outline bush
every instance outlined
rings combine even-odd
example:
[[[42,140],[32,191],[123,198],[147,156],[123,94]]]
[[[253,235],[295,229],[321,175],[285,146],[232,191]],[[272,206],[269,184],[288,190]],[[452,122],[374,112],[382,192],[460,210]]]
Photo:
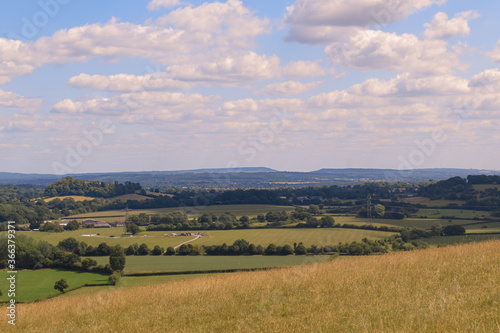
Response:
[[[442,231],[445,236],[460,235],[464,235],[466,232],[465,228],[463,226],[457,225],[449,225],[451,226],[446,226]]]
[[[176,253],[175,249],[174,248],[170,246],[171,247],[168,247],[164,255],[175,255]]]

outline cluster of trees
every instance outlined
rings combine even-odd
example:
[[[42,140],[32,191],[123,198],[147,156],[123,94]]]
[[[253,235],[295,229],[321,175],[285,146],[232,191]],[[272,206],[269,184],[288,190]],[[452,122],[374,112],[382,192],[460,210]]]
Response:
[[[79,255],[73,252],[67,251],[64,247],[58,246],[54,246],[45,241],[36,241],[32,238],[21,234],[16,234],[16,268],[25,269],[60,268],[75,270],[81,270],[95,272],[105,274],[111,273],[111,269],[109,265],[103,266],[93,262],[82,261]],[[7,244],[9,239],[4,235],[0,235],[0,268],[7,268],[8,259]]]
[[[74,179],[68,176],[47,186],[44,192],[44,196],[52,197],[59,196],[77,195],[93,197],[100,197],[105,198],[132,193],[142,189],[142,187],[139,183],[125,182],[125,184],[121,184],[116,181],[114,183],[110,183],[97,181],[88,181],[80,179]]]

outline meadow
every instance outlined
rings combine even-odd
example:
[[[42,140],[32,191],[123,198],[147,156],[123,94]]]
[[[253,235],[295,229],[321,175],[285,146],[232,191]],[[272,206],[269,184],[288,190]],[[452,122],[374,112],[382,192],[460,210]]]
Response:
[[[243,238],[256,245],[266,246],[270,244],[281,245],[303,242],[305,246],[318,245],[328,245],[356,241],[360,241],[364,238],[373,239],[385,238],[395,233],[369,230],[332,228],[326,229],[304,229],[284,228],[282,229],[249,229],[215,230],[203,231],[206,235],[190,243],[192,244],[207,245],[220,245],[224,243],[231,244],[236,240]],[[176,246],[195,237],[190,236],[164,237],[165,233],[172,234],[172,232],[144,231],[134,236],[119,237],[123,232],[124,228],[98,228],[94,229],[81,229],[73,231],[67,231],[60,233],[36,232],[17,232],[21,234],[25,234],[38,240],[44,240],[56,246],[62,240],[71,237],[95,247],[104,242],[111,246],[119,244],[124,248],[136,243],[140,244],[145,243],[152,249],[156,245],[166,248],[170,246]],[[84,236],[90,234],[95,236]],[[112,235],[117,237],[109,237]]]
[[[319,256],[145,256],[127,256],[126,260],[125,273],[144,271],[167,272],[191,271],[208,270],[243,269],[265,268],[274,267],[291,266],[324,261],[331,257],[321,255]],[[99,264],[103,264],[109,263],[109,257],[93,257]]]
[[[55,330],[69,332],[109,332],[113,331],[146,332],[313,332],[497,332],[500,326],[500,241],[485,242],[376,256],[349,258],[321,263],[266,271],[226,274],[158,285],[103,291],[97,294],[70,296],[35,303],[18,305],[18,320],[15,328],[8,325],[6,320],[0,321],[0,331],[50,332]]]
[[[84,272],[79,272],[56,269],[42,269],[40,270],[20,270],[16,275],[16,302],[23,302],[31,301],[51,296],[60,294],[60,292],[54,289],[55,282],[63,278],[67,281],[70,290],[87,284],[108,284],[108,276],[104,275]],[[3,294],[0,298],[1,301],[8,301],[8,283],[7,278],[9,275],[6,270],[0,270],[0,290]]]

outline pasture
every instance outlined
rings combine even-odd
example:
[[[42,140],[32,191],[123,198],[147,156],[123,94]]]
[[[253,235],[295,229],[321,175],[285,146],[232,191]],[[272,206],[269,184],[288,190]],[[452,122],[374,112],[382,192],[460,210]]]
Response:
[[[281,245],[303,242],[305,246],[318,245],[329,245],[362,240],[363,238],[374,239],[386,238],[394,233],[389,232],[355,229],[325,228],[307,229],[283,228],[281,229],[248,229],[216,230],[202,231],[206,235],[190,243],[202,245],[221,245],[225,243],[229,245],[235,241],[242,238],[256,245],[266,246],[270,244]],[[152,249],[156,245],[166,248],[170,246],[175,246],[194,238],[193,236],[164,237],[167,232],[171,236],[171,231],[166,232],[160,231],[144,231],[133,236],[120,237],[123,232],[124,228],[96,228],[92,229],[82,229],[58,233],[40,232],[17,232],[39,240],[44,240],[54,245],[67,238],[73,237],[80,242],[84,242],[95,247],[104,242],[111,246],[119,244],[124,248],[136,243],[140,244],[145,243]],[[177,234],[182,233],[177,230]],[[109,237],[113,235],[118,237]]]
[[[84,201],[86,200],[91,201],[95,199],[94,197],[90,197],[74,195],[70,195],[72,196],[59,196],[47,198],[43,199],[47,202],[49,202],[56,199],[65,200],[63,199],[71,198],[78,202],[79,201]]]
[[[79,272],[56,269],[43,269],[39,270],[19,270],[17,274],[16,285],[16,302],[26,302],[60,294],[60,292],[54,289],[55,282],[63,278],[67,281],[70,289],[82,286],[85,284],[108,284],[108,276],[99,274],[84,272]],[[0,300],[5,301],[9,300],[7,291],[9,290],[7,277],[9,276],[6,270],[0,270],[0,289],[3,293]]]
[[[125,269],[125,273],[144,271],[169,272],[213,270],[238,269],[247,269],[277,267],[300,265],[310,263],[326,261],[331,256],[323,256],[318,256],[127,256]],[[103,264],[109,263],[109,257],[93,257],[99,264]]]

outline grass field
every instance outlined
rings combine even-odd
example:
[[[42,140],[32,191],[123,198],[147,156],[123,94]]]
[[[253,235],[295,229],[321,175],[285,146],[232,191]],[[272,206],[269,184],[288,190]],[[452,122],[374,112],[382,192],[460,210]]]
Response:
[[[419,209],[418,215],[426,216],[429,218],[438,218],[442,216],[454,216],[457,218],[465,218],[472,219],[476,217],[479,218],[485,218],[490,216],[492,212],[484,211],[467,210],[455,209]]]
[[[22,270],[17,272],[16,287],[16,302],[22,302],[31,301],[50,296],[60,294],[54,287],[55,282],[63,278],[67,281],[70,289],[78,287],[87,284],[108,284],[108,276],[99,274],[52,269],[44,269],[42,270]],[[0,272],[0,289],[3,293],[3,296],[0,296],[0,300],[4,301],[8,301],[8,283],[7,279],[8,275],[5,269]]]
[[[429,198],[421,197],[412,197],[408,198],[404,198],[400,201],[415,204],[420,204],[431,207],[444,207],[449,205],[450,204],[462,205],[466,203],[465,201],[457,200],[430,200]]]
[[[500,234],[484,235],[473,235],[456,236],[445,236],[429,238],[422,240],[431,245],[448,244],[459,244],[464,243],[477,242],[491,240],[500,240]]]
[[[190,219],[197,217],[205,213],[211,213],[216,215],[220,215],[226,212],[230,212],[234,214],[238,217],[245,215],[251,217],[255,217],[259,214],[265,214],[270,211],[293,211],[295,208],[291,206],[263,205],[215,205],[213,206],[208,206],[164,208],[144,210],[129,210],[129,214],[133,215],[141,213],[152,214],[159,214],[177,211],[182,211],[186,213]],[[86,218],[97,218],[107,222],[112,221],[123,220],[125,216],[125,210],[112,210],[114,211],[93,212],[65,217],[65,219],[75,219],[80,221]]]
[[[377,231],[352,229],[341,229],[337,228],[329,229],[293,229],[255,229],[221,230],[205,231],[205,236],[191,243],[191,244],[210,245],[220,245],[224,243],[231,244],[236,240],[243,238],[252,243],[259,245],[266,246],[271,243],[278,245],[290,244],[303,242],[305,246],[309,246],[313,244],[320,245],[326,245],[337,244],[340,242],[346,242],[359,241],[364,238],[372,239],[376,239],[388,237],[394,233]],[[56,246],[62,240],[71,237],[84,242],[95,247],[104,242],[111,246],[119,244],[124,247],[137,243],[139,244],[146,243],[151,249],[156,245],[166,248],[169,246],[175,246],[181,243],[194,238],[186,236],[172,237],[164,237],[165,233],[171,234],[173,232],[142,232],[132,237],[110,237],[111,235],[120,236],[124,228],[100,228],[96,229],[81,229],[74,231],[67,231],[60,233],[34,232],[17,232],[21,234],[25,234],[38,240],[44,240]],[[85,236],[89,234],[96,235],[91,237]],[[99,237],[95,234],[100,233]]]
[[[259,272],[228,274],[158,285],[103,292],[96,295],[84,295],[54,299],[38,303],[18,305],[19,320],[13,328],[4,320],[0,321],[0,331],[47,332],[55,330],[69,332],[113,332],[117,331],[138,332],[320,332],[498,332],[500,325],[500,241],[487,242],[376,256],[350,258],[317,264]]]
[[[474,190],[479,191],[483,191],[489,188],[497,188],[495,189],[500,190],[500,185],[486,184],[476,184],[478,185],[473,185]]]
[[[327,260],[331,256],[186,256],[148,256],[144,257],[140,256],[127,256],[126,263],[125,272],[138,271],[170,271],[174,272],[181,271],[209,270],[236,269],[245,269],[290,266],[322,261]],[[109,263],[109,257],[93,257],[100,264],[104,264]]]
[[[93,197],[79,196],[73,195],[71,196],[60,196],[43,199],[47,202],[57,199],[63,200],[67,198],[72,198],[76,201],[83,201],[88,200],[90,201],[96,199]]]

